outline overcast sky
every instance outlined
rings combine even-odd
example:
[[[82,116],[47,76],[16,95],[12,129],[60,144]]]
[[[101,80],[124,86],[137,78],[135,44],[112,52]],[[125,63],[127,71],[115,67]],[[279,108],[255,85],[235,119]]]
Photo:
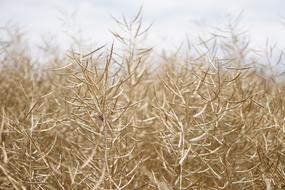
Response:
[[[198,29],[194,23],[198,23],[209,26],[220,26],[227,23],[228,15],[237,15],[243,10],[242,26],[249,31],[252,42],[255,46],[264,46],[267,38],[274,42],[278,42],[279,46],[285,49],[285,26],[281,25],[282,18],[285,18],[285,0],[173,0],[75,0],[0,0],[0,25],[3,25],[9,21],[22,27],[30,41],[34,43],[38,43],[42,37],[48,39],[52,36],[58,36],[57,41],[63,44],[67,44],[70,39],[67,34],[73,35],[77,33],[80,28],[82,37],[98,44],[103,44],[112,40],[112,36],[109,31],[116,23],[112,20],[111,15],[118,17],[123,14],[127,17],[134,16],[140,7],[143,6],[143,12],[146,24],[154,23],[150,33],[148,42],[163,47],[170,47],[169,44],[176,45],[185,38],[186,34],[191,37],[203,32],[202,28]]]

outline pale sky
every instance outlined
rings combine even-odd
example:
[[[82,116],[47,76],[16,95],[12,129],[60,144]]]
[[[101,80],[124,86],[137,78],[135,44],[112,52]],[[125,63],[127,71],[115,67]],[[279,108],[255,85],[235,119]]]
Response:
[[[282,18],[285,18],[285,0],[173,0],[73,0],[0,0],[0,25],[4,25],[9,21],[20,26],[24,31],[27,37],[31,43],[39,43],[43,35],[47,40],[52,36],[57,36],[56,41],[62,44],[67,44],[71,41],[68,35],[75,35],[80,28],[83,38],[101,45],[112,41],[112,36],[108,30],[114,28],[115,23],[110,16],[120,17],[123,14],[127,17],[134,16],[142,5],[145,25],[153,23],[148,40],[148,43],[156,45],[159,47],[166,48],[177,45],[185,39],[186,34],[191,37],[203,32],[203,28],[196,27],[194,23],[201,23],[207,26],[215,27],[227,24],[228,19],[228,15],[237,15],[244,10],[241,24],[249,33],[252,43],[256,46],[265,46],[267,38],[273,43],[277,42],[281,48],[285,49],[285,26],[281,25]]]

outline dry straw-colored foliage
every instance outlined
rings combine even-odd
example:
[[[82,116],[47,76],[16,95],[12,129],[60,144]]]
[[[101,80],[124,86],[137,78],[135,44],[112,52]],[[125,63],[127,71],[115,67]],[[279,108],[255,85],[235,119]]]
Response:
[[[173,190],[190,189],[285,189],[285,91],[283,86],[272,79],[267,79],[257,72],[259,64],[249,59],[250,50],[247,43],[234,31],[235,25],[229,25],[228,30],[219,35],[215,34],[210,40],[201,42],[204,52],[189,54],[195,47],[189,47],[184,55],[182,51],[160,56],[151,54],[152,49],[140,47],[148,28],[143,27],[140,14],[130,20],[115,20],[124,32],[113,32],[116,39],[112,45],[101,47],[89,53],[68,52],[65,58],[53,57],[48,64],[40,65],[13,41],[1,42],[0,97],[0,189],[130,189],[134,190],[147,189]]]

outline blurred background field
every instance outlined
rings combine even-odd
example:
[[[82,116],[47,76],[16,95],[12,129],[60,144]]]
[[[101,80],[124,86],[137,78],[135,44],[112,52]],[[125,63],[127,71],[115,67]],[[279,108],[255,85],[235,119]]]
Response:
[[[1,8],[0,19],[0,24],[3,25],[9,23],[17,24],[29,39],[29,43],[33,44],[33,46],[42,45],[42,41],[47,41],[57,43],[60,47],[67,48],[73,43],[73,36],[76,35],[78,39],[85,42],[89,45],[111,43],[114,37],[107,31],[118,26],[113,23],[112,16],[119,18],[123,15],[127,17],[130,17],[136,14],[141,5],[144,9],[144,24],[153,24],[152,31],[148,36],[146,43],[159,49],[168,49],[173,50],[172,46],[179,47],[180,43],[185,40],[186,35],[193,41],[197,42],[197,36],[204,36],[208,35],[210,31],[214,33],[213,28],[220,28],[234,18],[242,11],[243,15],[241,26],[246,29],[246,33],[250,36],[252,44],[259,50],[263,50],[268,38],[272,44],[278,43],[279,48],[285,48],[284,37],[284,16],[285,3],[281,0],[254,0],[248,1],[244,0],[236,1],[218,0],[214,1],[208,0],[194,1],[182,0],[178,1],[166,0],[158,0],[154,1],[144,0],[127,0],[121,1],[109,0],[105,1],[99,0],[86,0],[82,1],[72,0],[63,0],[59,1],[55,0],[46,1],[42,0],[2,0],[0,3]]]

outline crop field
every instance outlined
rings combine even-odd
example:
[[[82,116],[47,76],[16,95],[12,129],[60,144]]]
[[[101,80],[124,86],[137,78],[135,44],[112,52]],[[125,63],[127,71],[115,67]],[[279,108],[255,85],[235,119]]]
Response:
[[[49,57],[44,64],[39,64],[36,55],[31,55],[21,41],[21,34],[14,34],[5,40],[1,39],[0,60],[0,189],[25,189],[29,190],[42,189],[94,189],[143,190],[222,189],[269,190],[285,188],[285,86],[281,80],[282,72],[276,73],[282,66],[282,53],[274,64],[270,62],[273,48],[267,47],[268,51],[263,54],[250,48],[250,44],[236,28],[236,23],[230,24],[207,39],[203,40],[196,46],[186,39],[183,48],[170,52],[155,53],[155,47],[146,47],[142,45],[149,28],[142,23],[141,14],[133,18],[115,21],[123,31],[113,31],[114,42],[86,52],[72,49],[62,54],[53,54],[44,49]],[[266,59],[256,59],[262,55]]]

